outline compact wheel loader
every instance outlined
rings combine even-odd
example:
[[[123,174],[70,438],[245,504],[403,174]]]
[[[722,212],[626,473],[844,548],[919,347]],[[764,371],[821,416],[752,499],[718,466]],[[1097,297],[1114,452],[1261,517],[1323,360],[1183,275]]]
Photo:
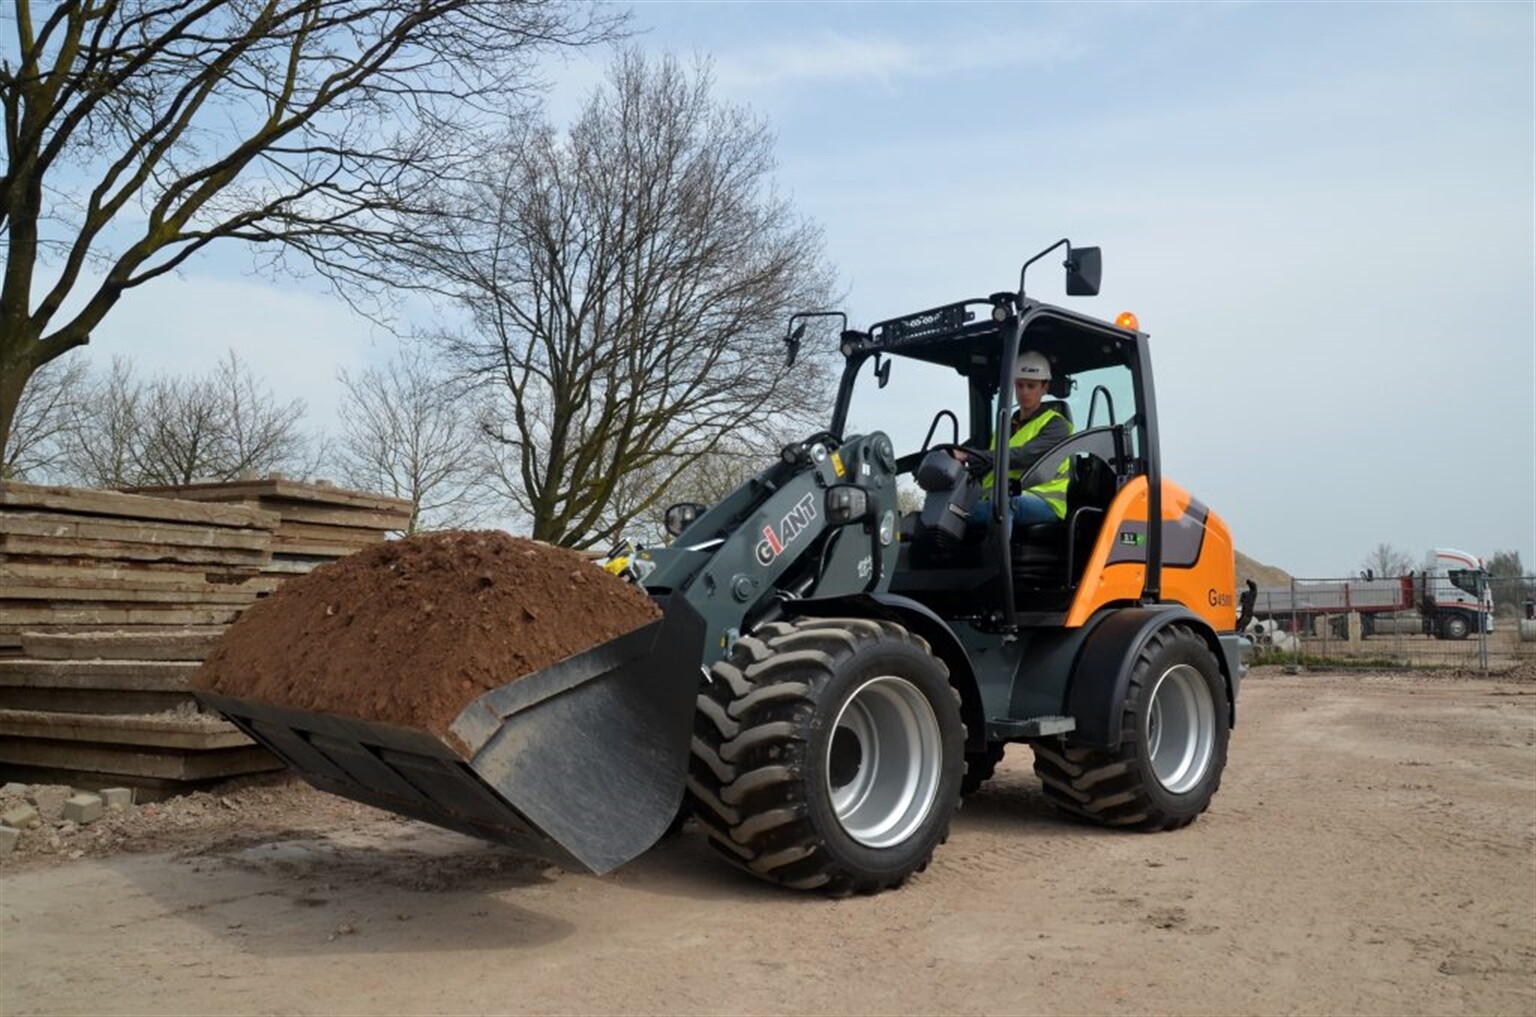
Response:
[[[1046,795],[1065,812],[1089,822],[1141,831],[1183,828],[1206,809],[1222,778],[1242,671],[1231,536],[1219,516],[1162,474],[1149,343],[1132,318],[1106,322],[1025,296],[1028,266],[1064,246],[1069,296],[1098,293],[1099,251],[1059,242],[1024,264],[1017,289],[955,303],[839,334],[845,364],[828,428],[784,449],[777,461],[714,506],[678,504],[667,511],[672,544],[640,551],[626,566],[663,610],[660,620],[485,694],[463,710],[448,741],[429,732],[199,693],[316,787],[601,873],[633,859],[689,814],[726,859],[772,883],[834,895],[894,888],[929,863],[961,798],[988,779],[1008,744],[1029,745]],[[1022,349],[1042,352],[1052,363],[1051,404],[1073,422],[1073,433],[1010,484],[1015,491],[1066,475],[1066,518],[1016,526],[1003,496],[978,502],[995,465],[1003,476],[1011,430],[1013,365]],[[962,381],[967,403],[935,416],[922,443],[898,448],[886,432],[848,433],[854,391],[884,389],[894,363]],[[921,511],[901,511],[898,484],[921,488]],[[792,318],[787,357],[794,360],[809,317]]]

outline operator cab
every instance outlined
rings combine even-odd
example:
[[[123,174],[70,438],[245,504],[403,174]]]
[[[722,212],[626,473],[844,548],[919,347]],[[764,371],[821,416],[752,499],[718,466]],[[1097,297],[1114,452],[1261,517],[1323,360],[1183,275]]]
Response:
[[[1140,331],[1007,293],[952,304],[876,324],[866,333],[844,331],[842,347],[846,362],[832,432],[885,430],[895,443],[902,520],[899,558],[890,590],[923,602],[948,618],[997,614],[999,605],[1011,602],[1018,619],[1043,622],[1067,610],[1111,500],[1125,482],[1148,471],[1147,449],[1155,449],[1155,429],[1145,337]],[[1011,484],[1011,494],[1049,480],[1067,463],[1066,518],[1022,526],[1001,518],[1009,499],[992,505],[983,522],[970,521],[985,466],[1005,455],[1012,428],[1012,370],[1018,352],[1036,350],[1051,361],[1052,375],[1045,402],[1069,421],[1073,431]],[[949,454],[952,449],[965,449],[969,469]],[[1006,578],[1012,596],[1001,593]]]

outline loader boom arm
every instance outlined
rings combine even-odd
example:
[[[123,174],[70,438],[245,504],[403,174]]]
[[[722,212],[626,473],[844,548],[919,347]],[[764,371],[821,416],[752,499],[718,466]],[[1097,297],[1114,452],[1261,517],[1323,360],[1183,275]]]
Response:
[[[643,551],[639,559],[653,566],[642,582],[654,596],[681,596],[703,618],[704,634],[699,663],[706,668],[726,656],[737,635],[794,600],[816,600],[886,592],[897,558],[896,462],[891,441],[883,432],[840,441],[825,433],[787,448],[778,461],[703,514],[668,547]]]

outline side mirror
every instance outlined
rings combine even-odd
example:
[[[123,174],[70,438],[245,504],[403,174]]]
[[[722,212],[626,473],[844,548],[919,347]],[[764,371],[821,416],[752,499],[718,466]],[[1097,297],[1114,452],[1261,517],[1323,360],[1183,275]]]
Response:
[[[1069,257],[1067,263],[1066,293],[1070,296],[1095,296],[1099,293],[1102,270],[1101,249],[1097,246],[1083,248],[1069,248]]]
[[[806,329],[806,324],[802,321],[786,338],[787,353],[785,367],[792,367],[796,359],[800,345]]]
[[[670,535],[674,537],[680,536],[690,526],[707,510],[707,506],[701,503],[693,502],[682,502],[671,505],[665,510],[664,519],[665,528]]]
[[[877,353],[877,360],[874,371],[877,380],[878,388],[882,389],[886,387],[889,381],[892,364],[892,360],[888,359],[881,360]]]

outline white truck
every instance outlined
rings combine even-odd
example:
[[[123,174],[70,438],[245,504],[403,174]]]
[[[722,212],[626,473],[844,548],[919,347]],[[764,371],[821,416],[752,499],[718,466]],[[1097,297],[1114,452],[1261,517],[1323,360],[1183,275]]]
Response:
[[[1474,631],[1493,632],[1493,603],[1486,565],[1483,559],[1457,549],[1437,548],[1428,552],[1424,568],[1412,577],[1415,606],[1421,615],[1423,632],[1443,639],[1464,639]]]
[[[1260,588],[1253,597],[1252,617],[1259,622],[1270,622],[1281,631],[1313,631],[1316,618],[1327,617],[1334,633],[1342,637],[1347,631],[1348,615],[1358,614],[1362,636],[1371,636],[1390,619],[1396,624],[1417,614],[1417,629],[1436,638],[1459,640],[1478,630],[1493,631],[1493,606],[1486,567],[1482,559],[1457,549],[1437,548],[1428,552],[1423,568],[1400,577],[1352,579],[1326,582],[1300,581],[1284,587]]]

